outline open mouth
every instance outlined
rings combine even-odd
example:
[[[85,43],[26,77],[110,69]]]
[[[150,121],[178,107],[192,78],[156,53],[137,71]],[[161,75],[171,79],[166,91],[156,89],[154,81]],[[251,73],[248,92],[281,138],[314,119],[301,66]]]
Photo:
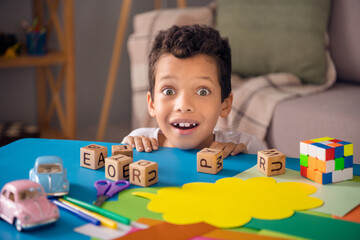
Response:
[[[172,123],[171,125],[174,127],[178,129],[185,130],[191,129],[196,127],[200,124],[196,123]]]

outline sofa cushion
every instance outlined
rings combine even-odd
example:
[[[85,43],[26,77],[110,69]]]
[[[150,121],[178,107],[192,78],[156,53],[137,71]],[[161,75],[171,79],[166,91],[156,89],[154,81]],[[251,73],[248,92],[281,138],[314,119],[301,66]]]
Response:
[[[360,148],[355,146],[360,146],[360,130],[359,126],[360,120],[360,111],[357,110],[356,104],[360,102],[360,86],[351,84],[336,83],[333,87],[324,92],[306,97],[298,98],[285,101],[277,105],[267,136],[267,140],[269,147],[278,149],[283,152],[288,156],[293,157],[299,157],[299,145],[300,141],[312,139],[325,136],[332,137],[352,142],[354,145],[354,160],[360,163],[359,159],[360,153]]]
[[[335,64],[339,79],[349,81],[360,83],[360,67],[358,66],[360,62],[360,0],[349,0],[345,1],[341,0],[334,0],[332,7],[330,25],[329,31],[330,37],[330,49],[333,60]]]
[[[330,8],[330,0],[324,0],[316,1],[310,0],[221,0],[218,1],[217,26],[223,36],[229,37],[229,41],[232,49],[233,61],[233,71],[243,77],[248,77],[262,75],[269,73],[286,72],[295,74],[305,83],[310,83],[321,84],[325,82],[326,65],[325,50],[325,36]]]

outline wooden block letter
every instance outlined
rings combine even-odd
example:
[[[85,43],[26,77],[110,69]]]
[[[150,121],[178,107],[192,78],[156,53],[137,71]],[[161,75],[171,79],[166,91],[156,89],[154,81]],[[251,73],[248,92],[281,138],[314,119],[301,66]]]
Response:
[[[80,155],[80,166],[92,169],[98,169],[105,166],[105,159],[107,156],[107,147],[98,145],[96,144],[92,144],[81,148]]]
[[[203,149],[197,153],[197,171],[205,173],[216,174],[223,169],[223,151],[219,149],[203,148],[205,149]]]
[[[141,160],[132,163],[129,165],[130,169],[130,183],[133,184],[140,186],[147,187],[154,184],[158,181],[158,165],[157,163],[145,160]]]
[[[112,145],[112,155],[116,155],[120,154],[128,156],[132,158],[133,156],[133,150],[131,146],[132,145]]]
[[[108,179],[115,181],[120,180],[124,180],[129,179],[129,164],[133,162],[133,158],[120,154],[105,158],[105,177]]]
[[[260,151],[258,153],[257,163],[257,166],[258,170],[267,176],[279,175],[285,173],[285,169],[286,157],[284,154],[279,151],[275,149],[270,149],[266,150]]]

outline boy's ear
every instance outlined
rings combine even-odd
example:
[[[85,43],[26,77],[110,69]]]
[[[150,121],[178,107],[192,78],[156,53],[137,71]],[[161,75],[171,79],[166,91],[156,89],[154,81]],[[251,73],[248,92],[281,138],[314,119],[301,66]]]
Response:
[[[220,115],[220,117],[224,118],[228,116],[231,110],[232,106],[233,99],[233,95],[231,92],[228,97],[222,102],[222,109]]]
[[[156,114],[155,113],[154,101],[152,100],[151,93],[149,92],[147,92],[147,99],[148,107],[148,111],[151,117],[155,117]]]

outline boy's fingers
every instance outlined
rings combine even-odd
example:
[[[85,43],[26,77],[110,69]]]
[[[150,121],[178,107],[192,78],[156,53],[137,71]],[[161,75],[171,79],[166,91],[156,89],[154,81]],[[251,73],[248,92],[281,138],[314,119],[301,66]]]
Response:
[[[136,136],[134,138],[135,146],[137,150],[138,151],[140,152],[144,150],[143,141],[142,142],[142,137]]]
[[[215,148],[216,144],[218,143],[216,142],[212,142],[212,144],[208,147],[211,148]]]
[[[232,142],[227,142],[229,143],[226,143],[223,149],[223,158],[226,158],[229,154],[233,152],[233,151],[236,146],[236,144]]]
[[[246,145],[242,143],[238,144],[237,144],[231,153],[232,156],[236,155],[242,152],[244,153],[248,153],[247,150]]]
[[[134,137],[132,136],[127,136],[127,138],[126,136],[122,142],[124,144],[130,144],[132,148],[136,148],[135,147]]]
[[[154,138],[150,138],[150,140],[152,147],[153,150],[158,150],[158,143],[156,139]]]
[[[210,146],[209,148],[219,149],[223,150],[225,146],[225,144],[223,143],[217,142],[213,142]]]
[[[151,152],[152,150],[152,145],[150,139],[146,137],[142,137],[142,141],[144,148],[146,152]]]

